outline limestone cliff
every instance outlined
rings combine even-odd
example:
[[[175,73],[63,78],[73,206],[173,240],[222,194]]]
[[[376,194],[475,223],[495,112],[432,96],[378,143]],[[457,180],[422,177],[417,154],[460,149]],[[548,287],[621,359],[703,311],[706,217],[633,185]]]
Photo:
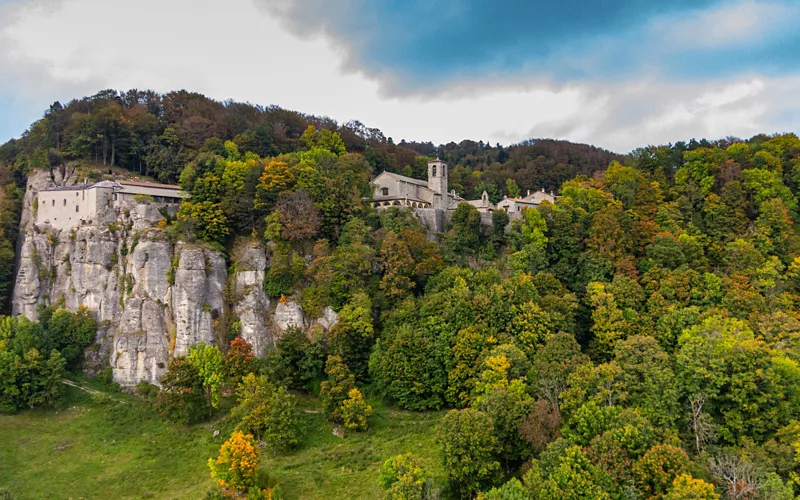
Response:
[[[173,243],[163,229],[162,216],[155,205],[135,204],[110,208],[96,216],[91,224],[80,225],[69,230],[55,230],[47,224],[35,224],[35,192],[51,183],[48,172],[38,172],[30,176],[23,210],[16,282],[13,298],[13,312],[35,320],[40,303],[74,310],[83,306],[95,312],[100,325],[97,341],[87,356],[96,370],[110,364],[115,381],[128,388],[143,380],[157,384],[172,356],[185,354],[190,346],[199,342],[214,344],[224,342],[232,325],[262,355],[289,325],[330,327],[338,319],[333,311],[327,309],[321,319],[308,320],[297,302],[276,303],[264,295],[263,282],[269,263],[268,251],[256,243],[240,244],[231,254],[230,270],[223,254],[202,245],[178,241]],[[75,181],[67,172],[57,183],[67,185]]]

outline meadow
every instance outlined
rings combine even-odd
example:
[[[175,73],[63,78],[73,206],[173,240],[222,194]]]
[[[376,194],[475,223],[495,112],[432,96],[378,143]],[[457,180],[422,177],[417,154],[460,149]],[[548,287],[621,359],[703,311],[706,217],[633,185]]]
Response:
[[[9,490],[15,499],[200,499],[212,487],[207,462],[217,451],[234,426],[222,413],[212,421],[188,427],[164,422],[151,407],[135,396],[117,393],[98,397],[69,386],[65,402],[59,410],[33,409],[10,415],[0,415],[0,487]],[[279,485],[283,499],[382,498],[382,493],[377,481],[379,468],[388,457],[409,451],[418,456],[432,476],[440,480],[444,475],[434,440],[435,428],[443,412],[419,413],[400,411],[370,399],[375,411],[367,433],[348,433],[343,439],[333,436],[331,425],[322,418],[317,398],[300,396],[299,409],[305,430],[303,441],[297,450],[282,456],[263,455],[261,467]]]

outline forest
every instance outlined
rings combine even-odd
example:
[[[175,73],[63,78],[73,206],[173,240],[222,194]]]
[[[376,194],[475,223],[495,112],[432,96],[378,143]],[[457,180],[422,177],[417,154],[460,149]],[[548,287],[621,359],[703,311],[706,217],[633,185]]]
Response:
[[[438,146],[394,140],[355,121],[342,125],[325,118],[232,102],[221,103],[184,91],[164,95],[108,91],[63,105],[56,103],[19,139],[0,146],[0,295],[6,307],[13,280],[13,255],[25,175],[34,169],[56,169],[69,162],[120,167],[164,182],[177,182],[190,196],[164,230],[180,240],[198,240],[226,252],[247,237],[269,243],[271,263],[263,289],[277,301],[294,295],[312,318],[331,306],[340,318],[327,334],[290,330],[262,359],[255,356],[232,322],[226,345],[193,347],[186,357],[174,357],[159,388],[142,383],[136,392],[166,419],[182,426],[206,421],[229,400],[234,430],[208,467],[216,485],[207,498],[281,498],[281,486],[261,476],[260,455],[280,457],[299,446],[298,397],[318,397],[326,420],[345,434],[370,431],[373,398],[412,412],[444,411],[435,438],[446,479],[432,478],[411,449],[382,463],[378,481],[389,499],[794,499],[800,490],[800,141],[793,133],[643,147],[625,155],[561,141],[535,140],[507,147],[469,141]],[[43,325],[6,317],[0,325],[0,408],[10,413],[34,405],[58,405],[52,380],[79,366],[88,321],[84,313],[47,312]],[[555,190],[558,198],[511,221],[503,211],[493,213],[491,226],[483,225],[476,208],[463,203],[454,212],[446,232],[431,237],[410,212],[393,208],[376,212],[370,205],[370,180],[384,169],[422,179],[428,159],[438,156],[451,164],[450,187],[469,197],[486,190],[494,200],[529,189]],[[74,333],[75,342],[54,342],[53,328]]]

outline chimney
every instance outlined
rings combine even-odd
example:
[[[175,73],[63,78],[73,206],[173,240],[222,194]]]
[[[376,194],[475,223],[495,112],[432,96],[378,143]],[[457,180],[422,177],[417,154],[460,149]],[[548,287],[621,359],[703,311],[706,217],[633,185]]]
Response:
[[[531,191],[529,190],[527,190],[527,196],[529,197],[531,195]]]
[[[542,187],[541,190],[541,192],[545,193],[543,192],[545,192],[545,188]]]

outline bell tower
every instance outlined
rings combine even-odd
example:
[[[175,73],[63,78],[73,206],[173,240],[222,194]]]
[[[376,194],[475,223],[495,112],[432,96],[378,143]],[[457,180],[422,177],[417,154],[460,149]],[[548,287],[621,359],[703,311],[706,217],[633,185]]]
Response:
[[[434,199],[433,208],[446,210],[448,206],[448,192],[447,194],[448,180],[447,173],[448,167],[445,162],[437,158],[437,159],[428,162],[428,187],[435,192]]]

